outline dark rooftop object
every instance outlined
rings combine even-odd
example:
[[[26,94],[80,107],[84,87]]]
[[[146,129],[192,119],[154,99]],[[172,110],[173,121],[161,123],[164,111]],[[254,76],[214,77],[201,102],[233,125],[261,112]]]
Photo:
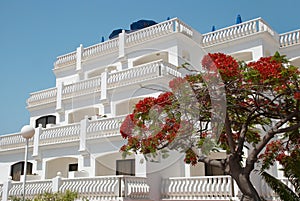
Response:
[[[216,29],[214,25],[213,24],[211,32],[214,32]]]
[[[155,21],[151,20],[140,20],[136,22],[134,22],[130,25],[130,29],[133,30],[143,29],[144,28],[157,24]]]
[[[242,20],[240,14],[238,14],[236,20],[236,24],[238,24],[242,23]]]
[[[130,26],[130,30],[125,30],[126,33],[129,33],[133,31],[141,29],[157,24],[155,21],[151,20],[140,20],[136,22],[133,22]],[[112,31],[113,32],[109,35],[109,39],[112,39],[116,37],[121,33],[123,29],[119,28],[121,29],[116,29]]]
[[[114,29],[110,35],[109,34],[109,39],[112,39],[116,37],[121,33],[122,33],[122,30],[124,29],[115,29],[115,31]],[[125,30],[125,32],[128,32],[128,30]]]

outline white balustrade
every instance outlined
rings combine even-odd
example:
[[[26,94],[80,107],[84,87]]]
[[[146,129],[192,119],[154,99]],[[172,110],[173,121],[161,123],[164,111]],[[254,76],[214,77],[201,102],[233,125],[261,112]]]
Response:
[[[59,189],[60,192],[64,192],[67,190],[77,192],[80,198],[86,198],[92,200],[117,200],[121,197],[139,199],[147,199],[149,196],[149,187],[146,183],[146,178],[135,177],[125,176],[100,176],[96,177],[90,178],[61,179],[62,183]]]
[[[45,104],[49,103],[54,102],[56,101],[57,89],[58,88],[52,88],[48,89],[32,93],[30,95],[29,100],[28,98],[27,103],[28,107],[37,106],[35,105]]]
[[[109,40],[92,46],[85,48],[83,54],[83,58],[86,59],[90,57],[106,54],[110,53],[114,51],[118,50],[119,43],[119,39],[118,38],[114,38],[116,39]]]
[[[105,118],[103,119],[90,121],[90,122],[87,128],[87,138],[89,139],[93,139],[98,138],[111,136],[120,135],[120,131],[119,131],[121,123],[122,123],[125,118],[125,116],[118,116],[120,117],[109,118]]]
[[[173,20],[176,22],[175,28],[176,26],[175,31],[178,32],[182,33],[184,34],[191,38],[193,37],[194,32],[193,28],[192,28],[183,22],[176,18],[176,19]]]
[[[50,180],[44,180],[40,181],[27,181],[26,184],[26,198],[32,198],[37,195],[42,194],[46,192],[51,192],[52,190],[52,181]],[[9,191],[9,195],[11,196],[15,196],[19,197],[22,196],[23,192],[23,182],[12,182],[12,186],[10,190]]]
[[[131,32],[131,33],[127,34],[126,39],[126,47],[129,47],[143,42],[154,38],[161,37],[161,36],[176,32],[179,32],[184,34],[191,38],[192,38],[195,33],[195,32],[192,28],[176,18],[170,20],[159,23],[146,28]]]
[[[20,147],[23,148],[25,147],[25,140],[20,133],[14,133],[16,134],[12,134],[0,136],[0,150],[11,149],[20,149]],[[31,146],[33,142],[33,138],[29,139],[29,145]]]
[[[163,179],[163,185],[162,194],[163,198],[171,200],[180,200],[178,199],[186,200],[207,199],[224,198],[228,199],[234,197],[233,192],[233,185],[232,180],[230,176],[203,176],[201,177],[179,177],[173,178]]]
[[[64,86],[62,92],[63,95],[63,99],[90,94],[96,93],[101,91],[101,76],[99,76],[97,77],[81,81],[71,84]]]
[[[80,124],[78,123],[74,124],[72,124],[64,126],[57,126],[49,128],[42,129],[42,133],[40,135],[40,142],[39,140],[40,145],[51,144],[63,143],[68,142],[77,141],[79,140],[80,128]]]
[[[203,36],[202,43],[204,47],[213,45],[227,41],[229,41],[247,36],[260,32],[267,32],[271,35],[275,37],[276,37],[276,34],[266,22],[260,18],[259,18],[252,20],[248,21],[238,24],[221,29],[205,34],[201,35]]]
[[[165,75],[180,76],[181,74],[177,71],[175,66],[171,64],[161,61],[163,60],[159,60],[157,61],[151,62],[134,67],[133,67],[129,69],[118,72],[112,73],[109,74],[107,84],[108,82],[108,88],[114,88],[118,87],[137,83],[156,78]]]
[[[142,29],[136,31],[130,32],[132,33],[127,34],[126,39],[126,46],[129,47],[133,45],[138,44],[145,41],[158,37],[169,34],[173,32],[174,32],[174,26],[175,20],[173,19],[174,20],[165,21],[161,23]]]
[[[279,37],[280,47],[287,47],[293,45],[300,44],[300,30],[295,30],[297,31],[286,32],[288,33],[280,34]]]
[[[145,199],[149,198],[149,194],[150,190],[149,186],[146,181],[146,178],[138,177],[133,177],[125,176],[121,179],[123,179],[125,187],[125,197],[128,197],[134,199]]]
[[[68,65],[75,64],[76,62],[76,52],[72,52],[58,57],[57,58],[56,62],[54,64],[55,68],[57,68]]]

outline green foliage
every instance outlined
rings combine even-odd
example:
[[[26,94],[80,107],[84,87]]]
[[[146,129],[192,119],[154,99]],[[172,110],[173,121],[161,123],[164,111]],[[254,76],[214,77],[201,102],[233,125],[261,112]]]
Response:
[[[66,192],[62,193],[63,192],[52,193],[46,192],[42,194],[35,196],[32,200],[34,201],[73,201],[77,199],[78,197],[78,193],[67,190]],[[15,196],[11,196],[10,199],[12,201],[22,201],[22,198]],[[32,199],[26,199],[26,201],[32,201],[30,200]],[[82,199],[86,201],[88,200],[86,199]]]
[[[295,193],[287,186],[283,183],[271,175],[266,172],[263,172],[262,175],[263,177],[273,190],[279,195],[282,200],[295,201],[299,201],[300,199],[300,197]]]

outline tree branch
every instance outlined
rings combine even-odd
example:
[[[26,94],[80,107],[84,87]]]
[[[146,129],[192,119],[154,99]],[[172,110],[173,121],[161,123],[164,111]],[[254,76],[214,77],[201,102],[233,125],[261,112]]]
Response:
[[[246,161],[246,163],[245,172],[249,173],[253,170],[254,166],[254,164],[257,160],[257,157],[258,155],[271,139],[277,134],[283,132],[280,132],[284,129],[278,129],[295,116],[298,115],[297,112],[290,113],[287,117],[276,123],[274,127],[269,130],[263,138],[257,145],[250,153]],[[299,123],[296,125],[300,126]]]

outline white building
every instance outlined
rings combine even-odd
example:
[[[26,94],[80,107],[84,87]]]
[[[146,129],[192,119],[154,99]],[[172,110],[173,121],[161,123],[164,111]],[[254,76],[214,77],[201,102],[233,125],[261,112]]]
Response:
[[[158,159],[154,162],[146,162],[142,155],[134,155],[123,161],[119,149],[125,142],[120,136],[119,127],[126,114],[130,112],[134,103],[146,96],[156,96],[161,92],[153,89],[167,89],[169,79],[183,74],[175,68],[188,61],[197,68],[204,53],[213,52],[223,52],[229,54],[238,59],[248,61],[256,60],[263,56],[273,55],[277,51],[286,55],[295,65],[300,66],[300,30],[279,34],[274,31],[263,19],[258,18],[208,33],[201,34],[181,21],[175,18],[139,30],[123,32],[111,39],[89,47],[80,46],[73,52],[58,57],[54,64],[53,71],[56,77],[56,87],[32,93],[27,101],[27,108],[30,113],[30,125],[35,128],[35,135],[29,142],[28,173],[26,187],[26,196],[31,197],[42,192],[53,192],[69,190],[78,192],[81,197],[86,197],[90,200],[125,200],[129,199],[148,200],[238,200],[238,189],[230,177],[223,175],[216,175],[218,171],[208,166],[200,165],[194,167],[184,164],[182,156],[174,151],[168,159]],[[19,133],[0,136],[0,195],[3,201],[7,200],[8,196],[21,196],[23,192],[22,185],[22,178],[24,163],[24,153],[25,141]],[[256,187],[267,199],[272,197],[273,193],[269,189],[265,190],[265,183],[255,182]],[[283,175],[274,167],[273,174],[279,178]]]

